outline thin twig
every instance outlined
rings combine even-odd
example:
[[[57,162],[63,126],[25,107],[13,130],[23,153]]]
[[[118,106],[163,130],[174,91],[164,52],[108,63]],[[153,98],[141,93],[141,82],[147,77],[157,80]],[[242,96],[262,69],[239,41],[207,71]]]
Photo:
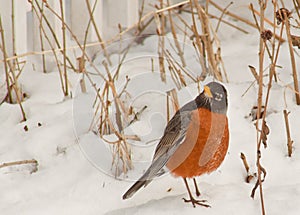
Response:
[[[160,15],[160,19],[159,16],[156,14],[155,14],[157,26],[157,32],[159,36],[159,42],[158,47],[159,45],[158,51],[158,55],[159,65],[161,80],[164,82],[166,82],[166,74],[164,60],[165,39],[165,16],[162,12]],[[160,7],[163,8],[163,0],[159,0],[160,2]]]
[[[40,13],[40,16],[36,8],[33,4],[33,1],[32,3],[32,9],[35,13],[38,18],[40,25],[39,24],[40,34],[41,39],[42,41],[42,36],[43,34],[45,38],[53,53],[53,54],[59,74],[61,87],[62,88],[62,92],[65,93],[65,87],[63,77],[63,72],[61,68],[59,60],[57,55],[59,54],[54,51],[56,49],[50,40],[50,39],[43,25],[42,26],[43,18],[43,13]],[[45,63],[43,62],[44,65],[42,66],[45,66]],[[44,54],[43,56],[45,57]],[[43,8],[43,5],[42,6]]]
[[[179,105],[177,93],[175,89],[173,89],[168,91],[167,90],[166,103],[167,101],[166,105],[167,111],[166,109],[167,113],[167,121],[169,121],[171,116],[170,113],[171,115],[170,108],[170,99],[171,97],[171,102],[175,113],[179,108]]]
[[[259,83],[259,77],[256,71],[255,67],[254,67],[250,65],[248,65],[248,66],[250,70],[257,82],[258,85]]]
[[[251,174],[249,170],[250,170],[250,168],[248,164],[247,159],[244,153],[241,152],[240,157],[242,161],[246,171],[247,175],[245,180],[247,183],[251,183],[249,182],[254,178],[256,174]]]
[[[39,21],[39,31],[40,41],[41,51],[43,52],[45,51],[43,37],[42,37],[43,26],[42,17],[38,17]],[[45,54],[42,54],[42,62],[43,72],[45,73],[47,72],[46,67],[46,58]],[[32,4],[32,10],[35,10],[37,17],[38,15],[35,8],[34,9],[33,1],[31,2]],[[42,3],[41,10],[42,8],[42,13],[44,13],[43,10],[43,5]]]
[[[229,11],[226,11],[225,14],[244,23],[245,23],[250,26],[256,28],[256,24],[255,24],[248,20],[233,13]],[[214,6],[214,7],[222,12],[223,11],[225,10],[213,1],[211,0],[209,2],[209,3]],[[275,38],[279,40],[280,42],[284,42],[285,40],[281,37],[280,37],[277,35],[275,35]]]
[[[203,42],[204,42],[207,55],[208,59],[208,62],[212,69],[212,73],[217,80],[222,81],[222,78],[221,73],[217,65],[213,49],[213,45],[212,43],[210,30],[209,25],[208,17],[206,13],[202,7],[197,0],[194,0],[193,2],[197,11],[199,19],[201,20],[202,32],[204,36],[203,37]]]
[[[222,20],[225,13],[226,10],[227,12],[227,10],[233,3],[234,2],[230,2],[224,9],[222,12],[221,16],[219,17],[218,22],[216,27],[215,32],[218,32],[218,30],[220,26],[220,24]]]
[[[296,63],[295,59],[293,46],[291,36],[290,29],[290,25],[289,18],[287,12],[288,11],[283,10],[283,14],[282,14],[284,21],[286,32],[287,37],[288,41],[290,55],[292,70],[294,82],[294,85],[295,91],[299,92],[299,84],[297,74]],[[297,105],[300,105],[300,98],[299,94],[295,94],[296,102]]]
[[[47,50],[43,52],[39,52],[33,51],[35,52],[29,52],[21,55],[19,54],[20,57],[24,57],[32,55],[41,54],[46,54],[53,53],[53,51],[57,52],[61,52],[63,55],[63,51],[64,49],[60,44],[56,34],[53,28],[52,27],[50,22],[45,15],[43,7],[38,3],[38,0],[35,0],[36,6],[37,6],[40,13],[47,26],[50,31],[58,48],[54,50],[53,49]],[[71,61],[68,56],[66,56],[67,58],[68,63],[71,67],[73,71],[76,71],[76,69],[73,65]],[[49,10],[50,7],[46,1],[43,1],[42,5],[45,4]],[[73,47],[69,47],[71,48],[65,48],[65,50],[70,50],[75,48]],[[62,21],[60,17],[56,12],[55,14],[58,18],[59,16],[59,20]],[[52,7],[50,10],[53,11]],[[67,26],[65,22],[65,27]]]
[[[5,61],[4,65],[5,67],[6,78],[11,80],[11,82],[8,80],[6,80],[6,81],[8,85],[8,93],[10,93],[9,98],[11,103],[13,102],[10,88],[12,87],[14,90],[17,102],[20,108],[22,115],[23,118],[22,121],[26,121],[27,120],[25,111],[21,102],[22,102],[22,94],[19,87],[16,75],[15,74],[15,70],[13,66],[10,61]],[[8,59],[7,58],[7,55],[5,43],[4,30],[2,24],[2,20],[0,15],[0,30],[2,45],[0,47],[3,53],[4,58]],[[10,76],[11,73],[12,79]],[[9,70],[10,68],[10,72]]]
[[[195,40],[195,41],[193,44],[197,54],[202,70],[201,76],[204,80],[207,75],[208,73],[208,67],[207,69],[206,61],[205,45],[201,37],[200,39],[200,35],[198,32],[195,15],[192,13],[192,30],[194,34]],[[190,4],[191,10],[192,11],[194,10],[194,6],[192,0],[190,0]]]
[[[177,48],[178,54],[181,60],[183,68],[184,67],[186,67],[186,63],[185,61],[184,54],[181,49],[177,36],[176,30],[175,29],[173,20],[171,12],[171,10],[168,10],[169,20],[171,26],[171,30],[174,40],[176,48]],[[167,0],[168,4],[169,6],[169,0]]]
[[[0,31],[2,42],[2,47],[0,44],[0,47],[3,53],[4,61],[4,66],[6,77],[6,82],[7,92],[8,102],[11,103],[12,103],[13,99],[12,101],[11,85],[10,82],[9,69],[7,63],[8,62],[7,59],[7,55],[5,53],[6,48],[5,46],[4,35],[4,31],[2,26],[2,22],[1,15],[0,16]]]
[[[261,148],[262,136],[262,132],[259,132],[260,129],[258,128],[259,124],[258,123],[260,116],[259,116],[261,112],[262,108],[263,83],[264,60],[265,43],[262,37],[261,38],[262,33],[264,30],[264,18],[265,8],[266,6],[264,1],[263,0],[259,0],[260,10],[260,32],[259,53],[259,86],[258,91],[257,108],[258,106],[256,127],[257,133],[257,146],[256,151],[257,149],[256,161],[258,177],[257,182],[255,186],[252,191],[252,196],[254,196],[254,193],[257,187],[258,186],[259,186],[262,215],[265,215],[264,199],[263,194],[263,188],[262,181],[263,183],[262,175],[263,169],[261,163]],[[265,107],[264,116],[265,118],[266,109]]]
[[[94,42],[86,44],[85,47],[90,47],[97,46],[103,44],[109,45],[117,40],[119,40],[120,36],[121,36],[127,33],[133,29],[137,28],[138,24],[139,23],[136,23],[131,26],[130,26],[110,39],[106,41],[99,42]],[[140,20],[140,22],[142,22],[150,17],[152,17],[151,19],[162,12],[170,10],[179,6],[182,5],[189,3],[191,1],[184,1],[177,4],[172,5],[168,7],[162,8],[158,10],[154,11],[152,11],[144,15]],[[28,56],[35,55],[49,54],[53,52],[54,51],[52,50],[46,50],[42,52],[40,51],[32,51],[21,54],[19,54],[16,56],[7,57],[6,61]],[[54,50],[56,52],[62,52],[63,48],[61,48],[55,35],[54,31],[49,22],[44,15],[43,13],[43,18],[44,18],[49,29],[53,35],[58,48]],[[66,50],[71,50],[79,48],[82,49],[83,45],[80,44],[75,36],[72,32],[68,25],[65,22],[65,26],[72,35],[71,35],[75,40],[77,44],[77,45],[73,46],[69,46]],[[61,19],[59,15],[52,9],[46,1],[43,1],[45,2],[47,7],[57,18]],[[68,62],[71,66],[74,71],[76,71],[75,67],[71,64],[71,61],[67,58]],[[41,8],[37,2],[37,0],[35,0],[38,6],[41,12]],[[0,63],[4,62],[3,58],[0,62]]]
[[[2,168],[6,167],[19,165],[30,164],[38,165],[38,161],[34,159],[30,160],[26,160],[18,161],[10,162],[2,163],[0,166],[0,168]]]
[[[61,21],[62,27],[63,45],[63,58],[64,78],[64,82],[65,90],[64,95],[67,96],[69,95],[68,76],[67,69],[66,61],[67,63],[66,50],[66,30],[64,16],[64,11],[63,4],[62,0],[59,0],[61,13]]]
[[[249,5],[248,8],[249,9],[253,11],[253,13],[259,16],[261,15],[260,12],[254,9],[252,9],[254,8]],[[264,18],[266,23],[267,23],[273,27],[277,27],[276,26],[274,23],[274,22],[271,21],[265,17],[266,18]]]
[[[283,111],[285,122],[287,136],[287,140],[288,156],[290,157],[292,156],[293,148],[293,140],[291,139],[290,128],[289,124],[288,115],[291,113],[286,110],[283,110]]]
[[[97,25],[94,19],[93,12],[90,5],[89,0],[86,0],[86,3],[90,17],[90,19],[93,25],[99,42],[104,53],[104,55],[106,58],[109,65],[112,65],[112,62],[111,61],[108,53],[105,46],[105,43],[103,43],[103,40],[97,27]],[[97,0],[95,2],[95,7],[97,3]]]
[[[249,167],[246,157],[243,152],[242,154],[241,152],[240,157],[242,159],[243,163],[244,166],[247,173],[248,173],[250,168]]]

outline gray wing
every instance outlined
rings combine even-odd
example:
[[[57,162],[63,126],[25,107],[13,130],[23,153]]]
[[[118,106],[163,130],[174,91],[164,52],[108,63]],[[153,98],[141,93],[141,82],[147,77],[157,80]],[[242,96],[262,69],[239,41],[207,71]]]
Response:
[[[153,178],[158,176],[163,173],[163,168],[172,155],[181,144],[185,138],[186,133],[191,120],[191,116],[192,110],[196,109],[195,102],[193,101],[187,104],[180,109],[173,117],[168,123],[163,136],[160,141],[156,148],[151,165],[147,170],[127,191],[123,196],[123,199],[127,199],[134,195],[141,187],[146,186],[151,182]]]
[[[169,122],[164,132],[164,134],[157,146],[154,154],[152,163],[148,169],[145,173],[143,178],[150,181],[156,176],[160,175],[160,172],[172,155],[183,141],[185,137],[189,124],[191,120],[191,111],[178,111]]]
[[[180,110],[179,109],[168,123],[165,129],[164,134],[156,148],[155,153],[153,158],[153,162],[157,159],[167,153],[169,157],[174,152],[180,144],[184,140],[186,132],[191,120],[191,114],[193,110],[197,109],[195,101],[191,101],[183,106]]]

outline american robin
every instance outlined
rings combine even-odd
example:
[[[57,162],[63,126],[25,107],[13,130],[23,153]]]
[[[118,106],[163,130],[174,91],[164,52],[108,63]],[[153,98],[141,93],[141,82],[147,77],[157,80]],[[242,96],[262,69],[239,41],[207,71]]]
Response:
[[[218,168],[224,159],[227,152],[229,141],[228,119],[226,115],[228,106],[227,96],[227,92],[224,86],[216,82],[211,82],[205,86],[203,91],[192,101],[186,104],[180,109],[179,109],[168,123],[161,139],[156,148],[151,165],[140,179],[123,195],[123,199],[127,199],[133,196],[142,186],[147,186],[154,178],[164,174],[168,169],[174,177],[182,177],[189,195],[189,199],[184,199],[185,202],[191,202],[193,206],[198,205],[209,207],[209,205],[205,204],[205,200],[196,200],[193,196],[187,182],[187,178],[193,178],[197,196],[200,196],[195,177],[199,176],[203,174],[212,172]]]

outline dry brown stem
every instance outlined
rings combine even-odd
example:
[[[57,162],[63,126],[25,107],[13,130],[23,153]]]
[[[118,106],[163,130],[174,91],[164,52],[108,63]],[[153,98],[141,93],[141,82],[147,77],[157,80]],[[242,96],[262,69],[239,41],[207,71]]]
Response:
[[[222,12],[223,12],[227,15],[242,22],[247,24],[252,27],[255,27],[256,28],[255,24],[248,20],[233,13],[227,10],[225,10],[220,6],[216,3],[214,1],[210,0],[209,3],[214,6],[214,7]]]
[[[164,54],[166,57],[166,59],[168,66],[169,71],[172,79],[177,88],[177,89],[181,89],[181,86],[187,86],[186,80],[185,79],[181,71],[183,71],[187,74],[188,74],[182,66],[176,61],[168,50],[164,50]]]
[[[108,77],[107,88],[108,86],[107,92],[111,91],[116,102],[115,107],[116,105],[117,111],[120,111],[119,107],[120,108],[122,109],[122,113],[124,121],[127,123],[128,121],[128,111],[122,102],[119,97],[119,95],[116,89],[113,77],[112,78],[111,73],[105,60],[104,62],[103,60],[103,64],[105,68]],[[121,132],[123,129],[123,127],[124,126],[118,125],[122,127],[120,130]],[[121,115],[121,112],[118,113]]]
[[[249,172],[250,168],[248,164],[247,159],[245,154],[241,152],[240,157],[242,161],[246,171],[247,175],[245,179],[246,182],[248,183],[252,182],[250,181],[255,178],[256,174],[252,174]]]
[[[0,168],[8,167],[13,166],[19,165],[32,164],[34,165],[34,169],[30,172],[32,173],[37,171],[38,161],[34,159],[30,160],[26,160],[18,161],[3,163],[0,166]]]
[[[179,104],[177,92],[175,89],[171,89],[173,90],[167,91],[168,98],[169,97],[170,97],[172,102],[172,105],[175,113],[178,109],[179,110],[180,107]]]
[[[179,8],[178,7],[189,3],[191,1],[189,0],[185,0],[187,1],[183,1],[173,5],[169,5],[166,7],[161,7],[161,9],[156,10],[155,13],[161,13],[165,11],[171,10],[175,8]],[[158,0],[160,1],[162,0]],[[163,6],[162,4],[161,6]]]
[[[15,25],[15,0],[12,0],[11,3],[12,4],[11,9],[11,13],[12,29],[12,52],[15,57],[17,55],[16,50],[16,41],[15,28],[16,30]],[[14,62],[12,63],[15,69],[16,65],[16,61],[12,61]]]
[[[172,10],[168,10],[168,15],[171,28],[171,30],[175,44],[176,48],[177,48],[178,54],[181,60],[183,68],[184,67],[186,67],[186,64],[183,51],[182,51],[178,40],[176,31],[172,16],[171,11]],[[168,2],[168,6],[169,4],[169,0],[167,0]]]
[[[293,148],[293,140],[291,139],[290,128],[289,124],[288,115],[291,113],[286,110],[283,110],[284,117],[286,129],[287,136],[287,140],[288,156],[290,157],[292,156]]]
[[[10,103],[13,103],[12,94],[12,89],[14,90],[17,102],[20,108],[22,115],[22,121],[26,121],[27,120],[25,112],[22,105],[23,95],[19,87],[18,81],[17,77],[15,73],[15,68],[13,64],[9,61],[5,61],[4,64],[6,77],[6,81],[8,93],[8,98]],[[4,31],[2,24],[1,15],[0,17],[0,33],[2,45],[0,45],[0,48],[3,54],[5,60],[6,58],[7,60],[7,55],[5,42]]]
[[[204,43],[201,38],[197,28],[196,19],[194,13],[192,13],[192,21],[193,23],[192,28],[193,34],[195,38],[195,42],[193,43],[202,69],[201,78],[199,79],[204,80],[208,73],[208,69],[206,63],[206,55],[205,50]],[[190,3],[191,11],[195,10],[194,9],[194,6],[191,0]]]
[[[251,5],[251,3],[248,7],[248,9],[252,10],[254,14],[259,15],[257,16],[261,16],[260,12],[254,9]],[[271,21],[265,17],[266,18],[264,18],[266,23],[267,23],[273,27],[276,27],[276,25]]]
[[[227,21],[223,19],[220,19],[220,17],[218,17],[212,14],[208,13],[208,16],[211,18],[221,20],[219,21],[227,25],[240,31],[246,34],[250,33],[249,32],[242,28],[233,24],[232,23]]]
[[[42,17],[39,17],[37,13],[35,8],[34,7],[33,2],[31,2],[32,6],[32,9],[35,10],[36,13],[38,17],[39,21],[39,33],[40,41],[41,51],[43,52],[45,51],[43,37],[44,29],[42,19]],[[42,54],[42,60],[43,72],[45,73],[47,72],[46,65],[46,58],[45,54]],[[43,4],[41,7],[42,12],[43,14]]]
[[[288,12],[284,10],[283,9],[283,14],[280,15],[283,16],[284,26],[285,24],[286,33],[288,41],[289,49],[290,53],[290,57],[291,61],[292,71],[294,82],[294,88],[296,92],[299,92],[299,84],[297,74],[296,63],[295,59],[294,52],[290,30],[289,14],[287,14]],[[296,100],[296,104],[299,105],[300,105],[300,95],[296,93],[295,96]]]
[[[3,54],[4,62],[4,66],[6,77],[6,82],[7,94],[8,102],[11,103],[13,102],[11,88],[10,78],[8,65],[7,64],[7,56],[4,50],[6,50],[4,38],[4,31],[2,27],[2,20],[0,15],[0,32],[2,41],[2,45],[0,45],[1,50]]]
[[[134,117],[133,118],[130,122],[129,125],[130,125],[138,120],[139,120],[140,116],[147,108],[147,106],[144,106],[142,109],[135,113],[134,112]]]
[[[64,9],[62,0],[59,0],[60,6],[61,17],[62,29],[63,48],[62,52],[63,56],[63,66],[64,82],[64,86],[65,92],[64,90],[64,95],[67,96],[69,95],[68,76],[67,69],[67,63],[66,42],[66,30],[64,16]]]
[[[241,160],[242,158],[243,164],[244,166],[247,173],[248,173],[250,168],[249,167],[246,157],[244,153],[241,153],[240,156]]]
[[[82,93],[86,93],[87,91],[85,81],[84,76],[80,79],[80,83],[81,91]]]
[[[38,14],[37,10],[35,9],[35,5],[36,5],[42,17],[41,21],[42,20],[44,20],[47,26],[50,31],[53,38],[57,47],[58,47],[57,49],[53,49],[47,50],[43,52],[32,52],[26,53],[22,55],[19,55],[19,57],[23,57],[31,55],[43,54],[47,54],[55,52],[61,52],[62,55],[63,53],[64,48],[60,45],[59,41],[55,32],[51,25],[51,24],[46,16],[45,16],[43,7],[39,4],[37,0],[35,0],[35,4],[34,5],[32,1],[33,10],[34,9],[36,14]],[[58,17],[60,21],[62,21],[61,17],[47,4],[46,3],[47,8],[57,17]],[[72,69],[72,70],[76,71],[76,70],[68,56],[66,56],[66,61],[67,59],[68,63]],[[72,49],[72,47],[68,48],[69,47],[65,47],[65,51],[66,50]],[[70,30],[65,23],[64,27],[65,26],[68,30]]]
[[[77,60],[77,69],[78,67],[77,71],[80,73],[83,73],[85,69],[85,64],[86,60],[85,60],[84,56],[80,57],[79,57],[75,60]]]
[[[248,65],[248,66],[250,70],[257,82],[258,85],[259,83],[259,77],[256,71],[255,67],[254,67],[250,65]]]
[[[254,28],[256,28],[256,24],[251,22],[251,21],[248,20],[233,13],[227,10],[224,13],[229,16],[242,22]],[[211,0],[209,2],[209,3],[214,6],[214,7],[222,12],[224,11],[224,9],[213,1]],[[276,34],[275,33],[275,38],[281,42],[282,42],[286,41],[281,37]],[[264,19],[265,21],[265,16]]]
[[[176,72],[178,76],[180,81],[179,81],[183,86],[187,86],[187,84],[183,75],[181,72],[182,72],[193,81],[196,82],[197,82],[197,78],[192,76],[189,71],[188,71],[177,61],[175,59],[169,51],[170,50],[167,50],[163,52],[166,56],[166,58],[170,66],[175,69],[175,73]]]
[[[171,106],[170,108],[170,98],[171,100],[172,106],[175,113],[179,108],[179,104],[178,100],[177,91],[175,89],[171,89],[173,90],[167,91],[167,95],[166,99],[167,105],[166,104],[167,110],[167,121],[169,121],[171,117],[170,110]]]
[[[263,128],[259,129],[259,114],[261,113],[262,107],[263,85],[264,60],[265,46],[265,42],[263,38],[261,36],[264,30],[265,30],[264,25],[264,15],[266,7],[266,2],[262,0],[259,0],[260,10],[260,20],[259,33],[260,37],[259,46],[259,76],[257,106],[257,120],[256,124],[257,136],[257,149],[256,162],[258,177],[255,187],[253,188],[251,196],[254,197],[255,191],[259,185],[261,208],[261,210],[263,215],[265,215],[265,210],[263,192],[263,184],[262,173],[266,174],[265,173],[265,171],[261,164],[261,145],[263,136],[262,132]],[[266,106],[265,109],[263,116],[263,122],[265,121],[266,111]]]
[[[158,15],[159,14],[155,14],[157,26],[157,32],[160,37],[159,38],[159,42],[158,47],[159,45],[158,52],[159,67],[160,71],[161,79],[163,82],[166,82],[166,74],[164,60],[165,39],[165,25],[166,19],[164,13],[160,13],[160,19]],[[160,7],[162,8],[164,7],[163,2],[163,0],[160,0]]]
[[[212,73],[217,80],[222,81],[222,77],[216,61],[213,49],[213,42],[212,44],[211,34],[210,30],[208,17],[206,13],[200,4],[199,4],[197,0],[193,0],[194,5],[197,11],[199,19],[201,20],[202,32],[203,36],[202,40],[203,40],[206,51],[207,56],[209,65],[212,69]]]
[[[53,28],[51,27],[49,22],[45,16],[44,17],[43,5],[41,5],[41,6],[37,4],[38,10],[39,8],[40,14],[32,1],[32,3],[32,9],[35,13],[39,21],[40,38],[41,46],[42,47],[44,46],[43,37],[44,36],[50,47],[52,51],[56,64],[57,68],[59,72],[60,82],[62,90],[62,91],[65,95],[65,88],[63,72],[61,68],[59,59],[58,54],[58,53],[54,51],[55,49],[54,45],[52,44],[51,40],[46,32],[46,31],[43,24],[43,20],[45,20],[46,23],[49,23],[49,25],[47,26],[50,30],[51,29]],[[43,53],[42,57],[43,67],[44,72],[46,72],[46,67],[45,56]],[[57,41],[57,45],[59,45],[58,40],[55,35],[54,40]],[[52,32],[52,36],[54,33],[55,32]],[[63,50],[60,51],[63,52]]]
[[[218,32],[218,30],[220,26],[221,20],[222,22],[223,17],[225,14],[225,13],[228,9],[233,3],[234,2],[230,2],[224,9],[222,12],[220,17],[218,18],[218,22],[216,27],[215,32]]]
[[[109,65],[112,65],[112,63],[110,59],[109,55],[106,49],[105,43],[104,43],[99,31],[97,27],[97,25],[94,19],[93,12],[91,8],[89,0],[86,0],[86,4],[89,12],[90,17],[90,21],[91,21],[94,27],[99,43],[104,53],[104,55],[106,58]],[[95,2],[95,7],[97,3],[97,0]]]

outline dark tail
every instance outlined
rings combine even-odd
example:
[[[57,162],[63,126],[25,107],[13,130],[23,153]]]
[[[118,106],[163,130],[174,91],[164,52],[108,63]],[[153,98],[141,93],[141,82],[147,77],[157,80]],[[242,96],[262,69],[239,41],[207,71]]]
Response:
[[[163,167],[164,163],[160,162],[160,159],[158,159],[154,161],[143,175],[143,176],[140,177],[137,182],[135,182],[123,196],[123,198],[124,200],[129,198],[133,196],[140,188],[145,187],[153,180],[153,178],[161,175],[165,173],[164,169],[162,169],[162,165]],[[156,164],[159,163],[159,165]]]
[[[152,180],[146,180],[142,179],[143,177],[141,178],[129,188],[129,189],[123,196],[123,198],[124,200],[129,198],[133,196],[138,190],[144,186],[144,187],[148,185],[151,181]]]

